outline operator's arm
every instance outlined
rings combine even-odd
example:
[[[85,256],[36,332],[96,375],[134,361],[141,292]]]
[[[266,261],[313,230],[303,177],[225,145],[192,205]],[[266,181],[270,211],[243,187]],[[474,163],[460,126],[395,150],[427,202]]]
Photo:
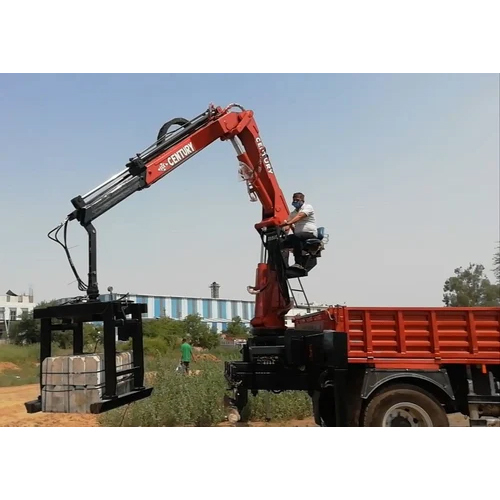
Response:
[[[289,220],[284,223],[288,225],[292,225],[294,224],[307,216],[307,214],[301,211],[301,212],[294,216]]]
[[[308,205],[303,205],[298,212],[296,211],[292,212],[288,220],[282,223],[282,227],[283,225],[286,231],[290,225],[291,226],[302,219],[306,217],[312,213],[312,209],[313,208]]]

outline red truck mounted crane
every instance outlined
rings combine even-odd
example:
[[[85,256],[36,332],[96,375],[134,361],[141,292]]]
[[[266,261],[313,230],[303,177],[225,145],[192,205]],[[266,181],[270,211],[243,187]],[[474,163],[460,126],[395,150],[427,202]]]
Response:
[[[41,392],[43,361],[51,355],[51,338],[53,330],[72,330],[74,355],[83,354],[83,323],[102,320],[104,337],[105,390],[101,399],[90,406],[90,412],[101,413],[149,396],[153,389],[145,387],[142,319],[148,305],[130,302],[126,295],[110,301],[101,301],[98,286],[96,232],[93,221],[137,191],[148,188],[216,140],[230,141],[235,148],[241,177],[245,180],[251,201],[261,201],[263,217],[254,225],[262,243],[261,261],[257,265],[255,284],[247,288],[255,297],[255,316],[251,321],[252,335],[241,351],[241,360],[225,362],[224,373],[228,384],[230,415],[238,421],[249,402],[249,393],[255,395],[260,391],[306,391],[312,398],[316,423],[322,426],[448,426],[447,413],[459,411],[470,416],[471,425],[485,425],[500,422],[500,308],[442,308],[414,309],[334,308],[296,318],[294,329],[286,327],[285,316],[295,303],[289,280],[295,278],[305,277],[315,267],[327,240],[323,226],[318,229],[318,237],[304,242],[305,271],[288,266],[288,253],[283,247],[284,232],[281,226],[289,217],[289,210],[252,112],[233,103],[224,109],[210,105],[206,111],[191,120],[176,117],[162,126],[153,145],[131,159],[122,171],[86,194],[72,199],[73,211],[48,236],[64,248],[80,290],[86,294],[60,305],[35,310],[34,317],[41,320],[40,367]],[[67,243],[67,224],[75,219],[87,230],[89,243],[88,283],[80,279],[71,259]],[[115,331],[119,340],[132,339],[133,368],[117,372]],[[133,372],[133,391],[117,395],[117,376]],[[42,411],[41,396],[25,404],[28,412]],[[60,242],[58,235],[63,228],[64,240]]]

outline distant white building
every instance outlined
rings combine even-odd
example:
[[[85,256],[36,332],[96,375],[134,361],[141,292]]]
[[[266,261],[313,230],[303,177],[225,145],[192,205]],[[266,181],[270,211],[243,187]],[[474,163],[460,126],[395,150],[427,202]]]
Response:
[[[7,335],[11,322],[19,320],[24,312],[32,312],[35,306],[33,294],[16,294],[9,289],[4,295],[0,295],[0,339],[6,340]]]
[[[148,307],[148,312],[143,314],[144,319],[150,319],[166,317],[181,320],[192,314],[199,314],[204,322],[208,324],[213,332],[223,333],[233,318],[239,316],[243,324],[248,327],[255,310],[254,300],[246,300],[206,297],[167,295],[137,294],[128,294],[127,299],[137,303],[145,303]],[[100,300],[105,302],[121,297],[119,293],[100,294]],[[69,299],[60,299],[64,302]]]
[[[238,315],[245,326],[250,327],[250,321],[255,313],[255,300],[223,298],[169,295],[137,294],[128,294],[127,299],[137,303],[145,303],[148,307],[148,312],[143,314],[143,319],[151,319],[165,317],[181,320],[192,314],[199,314],[204,322],[208,324],[213,332],[224,333],[232,319]],[[309,313],[306,305],[300,305],[290,310],[286,316],[286,327],[294,328],[292,320],[295,316]],[[100,300],[105,302],[119,298],[122,294],[116,293],[100,294]],[[315,312],[328,308],[326,304],[309,303],[309,312]],[[68,298],[60,299],[60,303],[67,302]]]

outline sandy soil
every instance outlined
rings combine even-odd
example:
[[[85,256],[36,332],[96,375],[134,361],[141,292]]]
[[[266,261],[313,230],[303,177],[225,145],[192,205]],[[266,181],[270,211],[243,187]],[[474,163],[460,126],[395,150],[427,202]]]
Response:
[[[97,426],[96,415],[64,414],[58,414],[42,413],[28,414],[24,406],[25,402],[38,398],[40,388],[38,384],[9,387],[0,387],[0,426],[5,427],[82,427]]]
[[[9,362],[0,362],[0,373],[2,373],[5,371],[19,371],[20,369],[18,366],[13,363]]]
[[[0,427],[92,427],[97,426],[97,418],[95,415],[78,414],[58,414],[42,413],[28,414],[25,409],[24,402],[36,399],[39,393],[39,384],[10,387],[0,387]],[[316,426],[312,418],[301,420],[293,420],[285,423],[265,422],[260,422],[245,424],[239,424],[236,426],[255,427],[314,427]],[[450,425],[455,427],[458,426],[468,426],[468,422],[466,418],[460,414],[450,415]],[[224,423],[219,426],[225,427],[232,426],[228,423]]]

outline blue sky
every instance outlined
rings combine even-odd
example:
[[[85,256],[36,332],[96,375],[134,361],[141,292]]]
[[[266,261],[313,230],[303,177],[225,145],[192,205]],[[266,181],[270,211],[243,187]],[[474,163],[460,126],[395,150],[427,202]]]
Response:
[[[456,267],[479,261],[489,270],[499,231],[499,80],[497,75],[300,75],[5,75],[0,76],[0,119],[2,236],[0,250],[2,294],[9,288],[20,293],[33,286],[36,301],[79,294],[63,250],[45,235],[71,211],[70,198],[84,193],[122,169],[129,158],[153,142],[161,125],[173,117],[191,118],[205,110],[210,102],[223,106],[235,101],[253,111],[282,189],[287,197],[299,189],[315,208],[318,220],[331,236],[326,252],[304,284],[311,300],[357,306],[441,306],[442,285]],[[221,283],[221,297],[250,298],[245,287],[253,283],[261,243],[253,227],[260,217],[260,205],[249,202],[244,183],[238,181],[236,160],[232,146],[218,141],[148,190],[137,193],[97,220],[99,284],[102,292],[110,285],[120,292],[207,296],[212,280]],[[86,280],[86,232],[74,221],[68,231],[72,254],[82,278]]]

